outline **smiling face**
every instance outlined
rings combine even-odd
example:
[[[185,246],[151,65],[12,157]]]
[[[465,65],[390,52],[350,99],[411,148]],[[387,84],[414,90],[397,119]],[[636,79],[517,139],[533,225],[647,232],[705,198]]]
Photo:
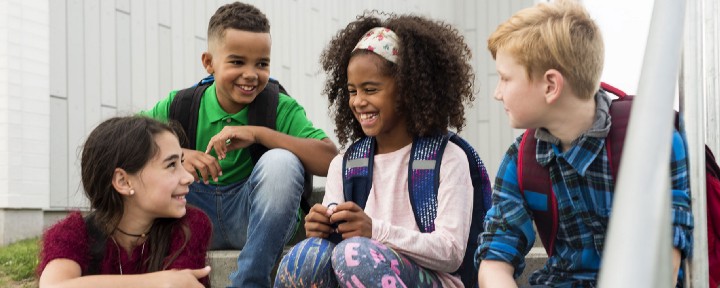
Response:
[[[224,36],[210,41],[209,51],[203,54],[203,63],[207,72],[214,75],[218,102],[225,111],[231,114],[237,113],[253,101],[266,86],[269,78],[271,46],[271,38],[269,33],[258,33],[229,28],[225,30]]]
[[[384,59],[374,53],[364,53],[353,56],[349,62],[347,72],[348,78],[349,102],[350,108],[366,135],[377,137],[379,151],[386,147],[399,148],[411,143],[412,139],[407,132],[405,117],[398,112],[396,107],[397,97],[396,84],[394,78],[385,74],[383,69],[387,64]]]
[[[158,150],[156,154],[138,173],[128,175],[136,194],[128,198],[127,208],[135,207],[151,218],[179,218],[186,214],[186,201],[185,196],[189,191],[189,186],[193,180],[193,176],[182,167],[182,150],[175,135],[169,132],[161,132],[154,137]]]
[[[510,121],[510,125],[514,128],[522,129],[543,127],[544,122],[543,120],[547,110],[547,103],[543,91],[544,87],[540,81],[534,81],[528,78],[526,68],[518,63],[513,55],[503,49],[499,49],[496,55],[496,68],[499,75],[499,80],[494,95],[495,99],[502,102]]]

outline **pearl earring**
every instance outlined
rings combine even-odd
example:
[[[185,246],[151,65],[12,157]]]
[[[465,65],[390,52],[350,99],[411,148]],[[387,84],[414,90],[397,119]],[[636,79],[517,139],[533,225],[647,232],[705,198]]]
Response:
[[[135,194],[135,190],[133,189],[131,189],[129,193],[131,196]]]

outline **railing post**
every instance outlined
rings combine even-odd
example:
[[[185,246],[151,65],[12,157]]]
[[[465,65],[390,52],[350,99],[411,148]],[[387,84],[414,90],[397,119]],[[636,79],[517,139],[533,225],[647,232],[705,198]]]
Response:
[[[685,26],[686,30],[683,53],[683,62],[680,95],[681,114],[684,121],[684,126],[688,144],[689,167],[693,216],[694,216],[694,227],[693,256],[689,262],[686,282],[690,288],[708,288],[708,249],[705,165],[705,89],[703,52],[705,48],[703,38],[703,0],[689,0]]]
[[[620,169],[614,193],[613,210],[609,225],[599,278],[599,286],[604,287],[673,287],[671,251],[671,222],[670,218],[671,196],[669,190],[669,164],[673,126],[673,106],[680,61],[685,10],[685,1],[675,0],[656,0],[654,6],[640,80],[628,127]]]

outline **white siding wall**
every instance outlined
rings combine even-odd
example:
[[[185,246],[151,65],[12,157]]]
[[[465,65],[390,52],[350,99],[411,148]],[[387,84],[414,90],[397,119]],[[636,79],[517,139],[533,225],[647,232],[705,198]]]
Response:
[[[50,108],[47,96],[49,83],[48,56],[48,36],[49,32],[48,17],[48,2],[43,0],[29,0],[25,1],[0,1],[0,208],[26,208],[35,209],[47,207],[47,199],[49,167],[48,163]]]
[[[717,1],[704,0],[703,2],[705,10],[702,20],[704,24],[704,39],[702,44],[704,61],[705,65],[703,75],[705,80],[706,114],[707,117],[706,122],[707,123],[705,132],[708,146],[712,149],[716,157],[720,157],[720,56],[720,23],[720,3]]]
[[[51,10],[49,17],[50,36],[49,93],[49,117],[45,116],[45,132],[50,141],[49,186],[49,196],[44,207],[62,209],[86,206],[79,180],[79,150],[84,137],[103,119],[116,115],[128,115],[150,107],[171,90],[188,87],[206,75],[199,59],[206,46],[206,29],[209,18],[219,6],[229,1],[178,0],[124,0],[110,1],[88,0],[46,0]],[[249,1],[265,12],[270,20],[273,39],[271,76],[280,80],[294,98],[304,106],[315,125],[325,130],[335,141],[333,124],[328,115],[327,101],[321,93],[324,77],[319,68],[319,55],[334,34],[364,10],[373,9],[390,12],[419,14],[449,21],[462,31],[473,51],[476,76],[476,102],[467,111],[468,122],[463,134],[478,150],[490,173],[494,175],[502,155],[516,134],[509,126],[500,104],[492,99],[496,77],[493,61],[485,48],[487,35],[503,20],[522,7],[532,5],[533,0],[453,0],[449,1],[411,0],[386,1],[284,0],[264,1]],[[0,112],[8,102],[6,96],[0,92]],[[4,183],[3,172],[3,158],[0,157],[0,184]],[[8,42],[1,39],[4,24],[0,24],[0,45]],[[0,118],[0,127],[6,122],[7,115]],[[316,179],[316,185],[323,185],[324,179]],[[1,89],[4,81],[8,77],[0,77]],[[0,61],[0,76],[5,70]]]

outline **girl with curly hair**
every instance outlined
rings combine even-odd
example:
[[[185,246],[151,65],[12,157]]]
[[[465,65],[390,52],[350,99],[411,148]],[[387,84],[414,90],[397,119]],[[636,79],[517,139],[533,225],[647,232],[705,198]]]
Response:
[[[330,165],[323,204],[315,205],[305,218],[306,240],[299,243],[282,259],[275,282],[276,287],[385,287],[463,287],[461,279],[454,273],[463,261],[471,221],[473,189],[466,155],[460,147],[449,141],[443,153],[437,197],[437,212],[432,233],[421,233],[415,219],[408,192],[408,166],[412,143],[419,137],[445,135],[450,127],[460,131],[464,124],[464,104],[473,102],[472,85],[474,77],[470,63],[471,53],[457,29],[443,22],[412,15],[386,15],[384,21],[372,12],[359,17],[334,37],[321,56],[321,63],[328,76],[324,92],[329,98],[341,146],[371,136],[376,144],[372,170],[372,187],[364,209],[354,202],[345,200],[343,192],[343,155],[337,155]]]

